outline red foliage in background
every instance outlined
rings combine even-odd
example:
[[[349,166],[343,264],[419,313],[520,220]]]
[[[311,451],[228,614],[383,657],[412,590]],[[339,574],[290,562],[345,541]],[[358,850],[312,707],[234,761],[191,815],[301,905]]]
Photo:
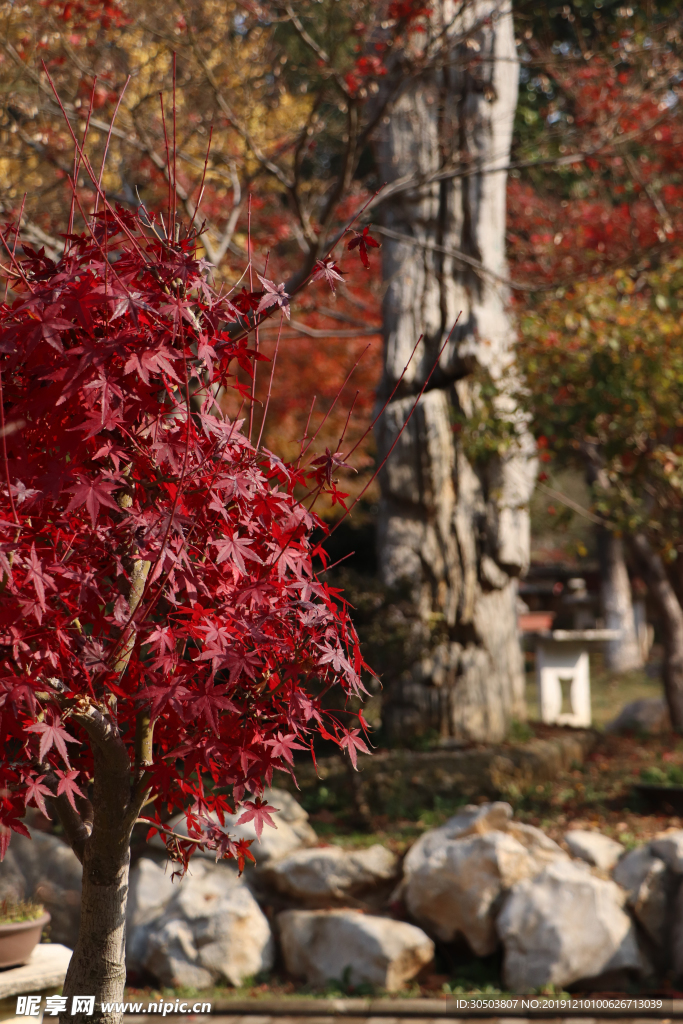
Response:
[[[511,177],[508,186],[508,251],[513,279],[528,284],[572,283],[577,275],[598,274],[617,265],[630,263],[653,251],[675,257],[683,240],[683,187],[679,173],[683,128],[676,94],[642,86],[641,68],[634,66],[618,72],[611,61],[595,54],[588,66],[555,64],[547,71],[571,118],[572,131],[564,130],[567,143],[561,145],[557,163],[564,166],[564,187],[537,187],[527,180]]]

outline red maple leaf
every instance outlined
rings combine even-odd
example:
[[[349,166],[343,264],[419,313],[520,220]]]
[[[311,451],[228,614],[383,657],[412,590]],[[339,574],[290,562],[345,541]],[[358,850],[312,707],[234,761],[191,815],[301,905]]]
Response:
[[[343,280],[343,273],[331,258],[316,261],[316,268],[312,276],[311,280],[316,281],[324,278],[330,286],[332,291],[335,292],[335,282]]]
[[[363,229],[362,233],[356,233],[352,239],[348,242],[347,249],[352,250],[358,246],[361,261],[366,269],[369,269],[370,264],[367,250],[367,246],[374,248],[379,248],[381,244],[369,235],[369,225]]]
[[[238,870],[240,874],[244,871],[245,862],[247,858],[255,864],[255,855],[250,851],[250,846],[253,840],[245,839],[239,839],[234,844],[234,856],[236,857],[238,865]]]
[[[257,308],[257,313],[263,312],[272,306],[277,305],[287,318],[290,319],[290,297],[285,290],[284,282],[277,285],[272,281],[261,276],[257,275],[264,287],[264,293]]]
[[[74,324],[55,314],[61,311],[61,304],[56,304],[34,309],[34,316],[38,323],[29,337],[33,346],[43,339],[60,353],[64,352],[60,337],[60,333],[66,330],[74,330]]]
[[[244,801],[243,807],[248,808],[241,816],[235,824],[243,824],[253,820],[257,838],[260,840],[262,834],[264,823],[276,829],[277,826],[270,816],[270,812],[277,812],[279,809],[265,803],[259,798],[255,801]]]
[[[57,796],[66,794],[68,800],[75,811],[76,809],[74,798],[74,793],[82,797],[84,796],[75,781],[78,777],[80,773],[78,771],[72,770],[65,772],[58,769],[56,773],[59,778],[57,789]]]
[[[29,679],[18,679],[11,677],[3,682],[6,688],[6,701],[12,708],[16,712],[23,704],[30,715],[33,719],[36,714],[36,690],[37,680]]]
[[[39,758],[42,762],[53,745],[63,758],[66,764],[70,769],[70,765],[66,743],[80,744],[78,740],[68,734],[62,725],[61,718],[57,712],[49,708],[45,714],[45,720],[34,724],[28,727],[27,731],[41,734],[39,753]]]
[[[262,292],[253,291],[249,291],[243,286],[241,291],[231,302],[241,313],[246,314],[257,309],[263,294]]]
[[[44,816],[50,818],[44,800],[45,796],[53,796],[52,791],[46,786],[42,784],[46,776],[41,775],[26,780],[26,788],[24,796],[24,801],[26,806],[30,801],[34,801],[36,805]]]
[[[238,568],[243,575],[247,572],[244,558],[254,560],[260,563],[261,559],[251,548],[252,541],[233,534],[234,536],[213,541],[219,553],[215,564],[219,564],[229,558]]]
[[[35,544],[32,544],[31,550],[27,560],[29,568],[27,575],[24,582],[27,583],[32,582],[41,607],[45,610],[46,606],[45,601],[45,587],[56,591],[57,588],[52,579],[42,568],[42,564],[36,553]]]
[[[86,479],[77,485],[70,488],[73,492],[73,497],[66,511],[71,512],[85,503],[87,509],[91,517],[92,525],[95,526],[100,506],[101,505],[119,510],[116,502],[112,500],[111,493],[114,488],[114,484],[107,482],[99,482]]]
[[[152,705],[150,709],[150,717],[153,721],[164,711],[168,704],[174,705],[176,702],[180,703],[190,692],[181,680],[172,680],[167,685],[149,686],[139,691],[139,697],[144,700],[152,699]]]
[[[347,462],[344,462],[343,452],[337,452],[333,453],[326,447],[325,455],[313,460],[312,465],[320,466],[317,476],[321,473],[329,487],[332,481],[332,473],[340,468],[348,468]]]
[[[360,736],[360,729],[353,730],[345,730],[339,742],[340,749],[347,749],[353,766],[357,771],[357,751],[370,754],[370,752],[364,741]]]
[[[297,738],[295,734],[284,735],[278,731],[277,738],[273,739],[267,740],[265,745],[272,747],[272,753],[274,757],[281,757],[290,764],[294,764],[293,750],[301,750],[308,749],[296,742]]]
[[[228,687],[224,685],[216,687],[212,679],[207,679],[195,689],[189,690],[180,699],[186,706],[193,720],[197,720],[203,715],[208,726],[218,735],[218,731],[217,711],[228,710],[239,714],[239,708],[224,694]]]

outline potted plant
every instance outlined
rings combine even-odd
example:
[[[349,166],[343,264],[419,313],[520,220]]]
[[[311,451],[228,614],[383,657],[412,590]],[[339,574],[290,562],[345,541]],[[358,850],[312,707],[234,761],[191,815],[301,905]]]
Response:
[[[14,902],[3,899],[0,903],[0,968],[17,966],[27,963],[35,946],[39,942],[43,928],[50,922],[50,916],[45,910],[43,905],[32,900]]]

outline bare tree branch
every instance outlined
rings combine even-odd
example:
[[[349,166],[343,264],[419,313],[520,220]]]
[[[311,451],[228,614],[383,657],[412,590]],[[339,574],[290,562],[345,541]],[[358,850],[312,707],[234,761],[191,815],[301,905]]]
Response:
[[[192,49],[196,59],[201,67],[208,82],[221,109],[236,130],[247,144],[257,161],[287,189],[292,190],[293,182],[288,178],[281,168],[265,155],[246,127],[237,116],[226,100],[212,70],[208,64],[198,44],[187,6],[183,0],[179,0],[179,4],[184,15]]]

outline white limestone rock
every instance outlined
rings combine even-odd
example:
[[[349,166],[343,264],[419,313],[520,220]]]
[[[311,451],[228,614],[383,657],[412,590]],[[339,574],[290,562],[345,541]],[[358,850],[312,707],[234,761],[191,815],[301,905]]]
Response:
[[[476,955],[489,955],[498,945],[495,927],[495,914],[501,894],[518,881],[538,874],[546,864],[557,859],[568,859],[566,854],[550,839],[534,827],[511,822],[512,808],[506,803],[499,802],[478,807],[469,806],[438,829],[426,833],[415,843],[406,856],[401,894],[411,917],[441,941],[451,941],[459,934],[464,935]]]
[[[683,830],[676,830],[662,834],[650,842],[650,850],[658,857],[662,859],[670,870],[676,874],[683,874]]]
[[[275,947],[269,923],[247,887],[241,884],[235,887],[229,897],[220,897],[211,916],[198,915],[193,918],[193,929],[199,964],[210,971],[214,977],[226,981],[237,987],[248,977],[270,970],[273,966]]]
[[[506,831],[523,845],[534,857],[538,863],[550,863],[556,860],[564,860],[568,857],[561,848],[540,829],[530,825],[511,821]]]
[[[322,986],[331,980],[343,979],[352,985],[369,984],[388,991],[397,991],[434,958],[434,943],[422,930],[405,922],[363,914],[352,909],[310,911],[298,910],[285,911],[278,916],[281,946],[287,971],[294,977],[304,979],[311,985]]]
[[[170,888],[161,868],[149,861],[139,861],[131,874],[132,904],[129,914],[127,965],[130,970],[147,969],[162,985],[206,988],[221,980],[237,986],[247,977],[271,969],[274,958],[274,944],[269,924],[250,891],[234,870],[223,864],[210,865],[205,861],[193,861],[190,874]]]
[[[615,865],[624,853],[624,847],[619,843],[596,831],[577,830],[569,830],[564,837],[566,843],[572,855],[581,859],[594,866],[609,872]]]
[[[398,868],[398,859],[392,852],[378,844],[364,850],[347,851],[335,846],[298,850],[276,861],[270,861],[258,870],[257,877],[260,883],[283,896],[296,900],[306,906],[313,906],[346,900],[350,897],[371,889],[396,877]]]
[[[625,895],[614,882],[601,879],[593,875],[588,867],[576,862],[559,860],[547,866],[536,878],[522,880],[514,885],[506,899],[497,921],[497,929],[505,948],[503,975],[506,987],[512,991],[527,992],[549,985],[564,987],[578,981],[595,977],[607,971],[622,969],[640,969],[641,961],[633,922],[623,908]]]
[[[461,810],[436,831],[442,832],[450,838],[454,838],[474,833],[479,834],[494,830],[506,830],[511,822],[513,815],[513,809],[509,803],[501,801],[490,803],[465,805]]]
[[[421,851],[412,852],[406,870],[403,897],[410,916],[441,941],[451,941],[459,934],[464,935],[476,955],[484,956],[493,952],[498,944],[495,928],[495,913],[500,894],[521,879],[532,877],[543,867],[516,838],[503,832],[493,831],[482,835],[472,835],[453,840],[443,837],[440,844],[432,842]]]

